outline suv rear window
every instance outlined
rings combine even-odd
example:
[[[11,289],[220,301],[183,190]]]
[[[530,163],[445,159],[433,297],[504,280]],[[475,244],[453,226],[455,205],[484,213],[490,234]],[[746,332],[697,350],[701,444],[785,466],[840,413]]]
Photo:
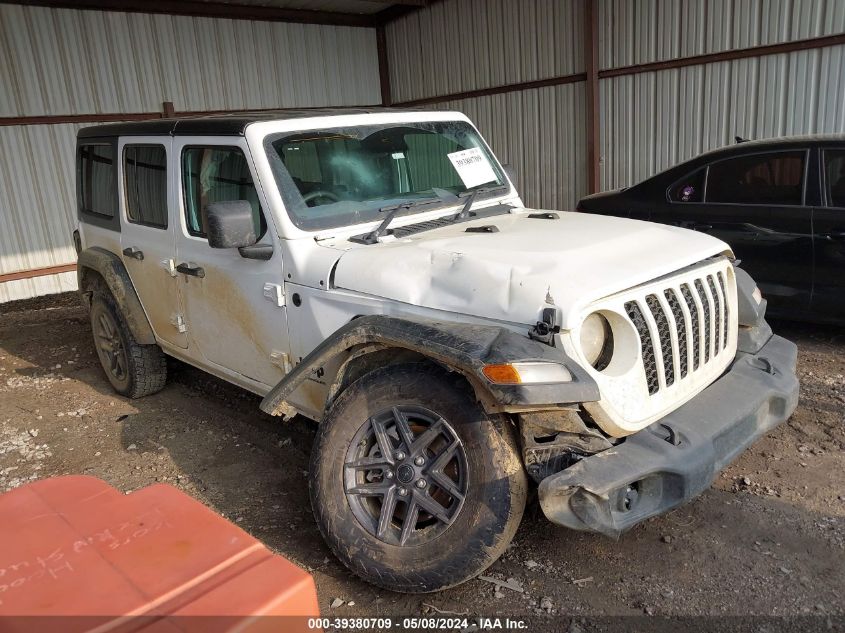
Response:
[[[124,149],[124,161],[126,208],[129,221],[140,224],[157,228],[167,228],[167,172],[165,147],[159,145],[127,145]]]
[[[801,205],[803,201],[804,168],[806,151],[800,150],[787,152],[775,152],[742,156],[717,162],[710,165],[707,180],[706,202],[714,203],[789,205]]]
[[[92,144],[80,146],[78,150],[78,169],[80,204],[82,212],[94,214],[111,218],[114,214],[114,207],[116,199],[116,183],[114,157],[114,147],[110,144]]]

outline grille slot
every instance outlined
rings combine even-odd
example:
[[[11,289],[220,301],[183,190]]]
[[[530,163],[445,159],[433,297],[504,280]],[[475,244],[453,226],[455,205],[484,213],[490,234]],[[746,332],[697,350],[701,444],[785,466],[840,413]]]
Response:
[[[691,289],[687,283],[681,287],[681,291],[690,313],[691,321],[691,326],[693,338],[693,371],[697,370],[700,365],[700,317],[698,308],[693,298]]]
[[[637,302],[632,301],[625,304],[625,309],[629,317],[633,323],[639,335],[641,351],[644,365],[649,394],[654,395],[659,389],[659,382],[653,341],[645,318]]]
[[[681,379],[685,378],[688,374],[689,361],[688,348],[688,343],[686,327],[686,319],[675,291],[671,289],[664,290],[664,295],[673,315],[677,328],[679,351],[679,357],[680,373]]]
[[[658,339],[663,365],[664,378],[666,386],[670,386],[674,383],[675,375],[674,361],[672,352],[670,326],[667,317],[657,297],[653,294],[646,297],[646,302],[657,327]]]
[[[727,347],[728,333],[728,325],[730,322],[730,312],[727,297],[726,288],[722,271],[718,272],[717,275],[718,282],[722,292],[722,296],[725,297],[724,314],[723,340],[722,345],[723,349]]]
[[[696,279],[694,283],[698,296],[703,308],[704,344],[704,363],[709,362],[710,358],[711,342],[711,307],[701,279]]]
[[[721,335],[723,318],[722,317],[722,308],[720,298],[715,285],[712,275],[708,275],[707,280],[713,299],[714,304],[715,326],[715,353],[718,354],[722,345],[722,339]]]

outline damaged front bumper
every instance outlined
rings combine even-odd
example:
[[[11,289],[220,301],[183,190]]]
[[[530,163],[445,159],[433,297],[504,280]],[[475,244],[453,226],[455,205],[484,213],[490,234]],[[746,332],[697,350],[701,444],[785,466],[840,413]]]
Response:
[[[795,344],[774,335],[756,354],[740,353],[729,370],[694,399],[645,429],[628,437],[619,445],[584,459],[565,470],[544,478],[539,487],[540,503],[549,521],[574,529],[597,532],[615,537],[640,522],[682,504],[708,488],[717,474],[758,438],[788,418],[795,409],[798,399],[798,381],[795,373],[797,350]]]

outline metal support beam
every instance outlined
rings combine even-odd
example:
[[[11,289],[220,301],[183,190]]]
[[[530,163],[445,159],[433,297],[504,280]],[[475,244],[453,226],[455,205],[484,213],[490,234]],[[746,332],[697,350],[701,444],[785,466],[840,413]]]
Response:
[[[376,28],[376,34],[379,78],[381,97],[381,104],[384,106],[391,106],[392,99],[389,70],[389,59],[387,51],[386,25],[380,23]]]
[[[295,9],[247,4],[225,4],[220,2],[189,0],[0,0],[0,4],[16,4],[28,6],[105,11],[132,12],[232,19],[332,25],[373,28],[377,23],[374,15],[330,12],[326,11]]]
[[[601,133],[599,125],[600,115],[599,71],[598,46],[598,8],[596,0],[586,0],[584,31],[584,52],[586,76],[586,127],[588,178],[588,193],[594,193],[600,190],[600,182]]]
[[[17,271],[9,273],[0,274],[0,283],[31,278],[58,274],[68,272],[76,271],[76,263],[67,263],[69,264],[58,265],[49,267],[34,269]]]

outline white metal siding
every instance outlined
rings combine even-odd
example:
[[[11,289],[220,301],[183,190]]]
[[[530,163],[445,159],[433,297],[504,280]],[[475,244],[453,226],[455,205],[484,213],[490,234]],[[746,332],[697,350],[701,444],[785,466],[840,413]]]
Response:
[[[375,104],[381,102],[374,29],[112,12],[81,11],[0,4],[0,117],[161,111],[163,101],[172,101],[177,111]],[[75,225],[75,137],[79,124],[0,126],[0,267],[0,274],[69,263],[76,260],[70,236]],[[0,302],[75,288],[75,273],[0,283]]]
[[[845,45],[828,48],[774,55],[606,79],[600,81],[602,157],[601,189],[609,189],[630,185],[702,152],[732,143],[735,136],[754,139],[800,134],[845,132]]]
[[[837,0],[599,0],[599,51],[600,69],[612,68],[763,45],[767,45],[845,32],[845,2]]]
[[[583,0],[445,0],[387,25],[388,58],[393,102],[399,102],[583,72]]]
[[[381,102],[374,29],[129,13],[42,8],[0,4],[0,107],[0,116],[23,116],[161,111],[163,101],[172,101],[177,111],[300,107],[322,105],[367,105]]]
[[[0,273],[48,267],[73,262],[76,258],[71,236],[75,223],[75,167],[74,162],[75,138],[79,125],[62,123],[61,125],[15,126],[0,127],[0,204]],[[57,292],[75,288],[75,273],[0,283],[0,302]]]
[[[516,184],[527,206],[562,210],[573,209],[578,200],[586,191],[586,120],[584,86],[584,82],[454,101],[432,107],[436,109],[458,110],[467,114],[474,122],[500,160],[512,166],[516,173]]]

